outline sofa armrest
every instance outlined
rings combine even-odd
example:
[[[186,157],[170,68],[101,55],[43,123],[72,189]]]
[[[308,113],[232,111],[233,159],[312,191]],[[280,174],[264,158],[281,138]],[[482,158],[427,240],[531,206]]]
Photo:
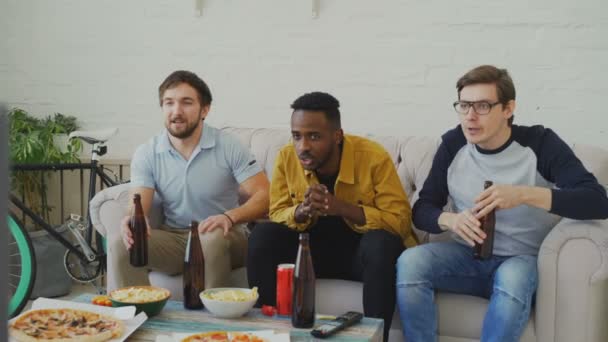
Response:
[[[547,236],[541,246],[538,257],[539,277],[536,305],[536,334],[539,342],[560,341],[608,341],[608,328],[604,319],[608,314],[608,220],[594,220],[582,221],[567,219],[562,219]]]
[[[97,193],[91,201],[89,209],[92,224],[99,233],[103,236],[107,236],[108,230],[119,226],[121,220],[127,213],[128,204],[130,199],[129,196],[130,185],[127,183],[107,188]],[[152,207],[148,214],[149,223],[152,228],[157,228],[163,223],[164,219],[161,207],[161,200],[155,192]]]
[[[102,236],[106,237],[108,228],[117,222],[126,215],[128,198],[128,193],[130,188],[129,184],[122,184],[107,188],[97,193],[89,203],[89,213],[92,223],[95,228]]]

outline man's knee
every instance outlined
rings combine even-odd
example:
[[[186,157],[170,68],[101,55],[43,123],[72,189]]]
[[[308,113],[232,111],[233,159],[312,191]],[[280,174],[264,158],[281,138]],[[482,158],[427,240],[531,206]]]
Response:
[[[209,243],[210,242],[214,243],[218,241],[224,240],[227,238],[225,238],[223,229],[214,229],[201,234],[199,233],[200,238],[201,242],[205,243]]]
[[[279,246],[277,244],[286,242],[287,237],[295,233],[285,226],[285,225],[274,222],[264,222],[256,224],[251,233],[248,240],[248,244],[250,253],[262,249],[273,249]]]
[[[401,238],[398,236],[385,230],[379,229],[366,232],[361,239],[360,248],[364,264],[373,267],[382,267],[384,264],[393,268],[397,258],[398,258],[404,248]]]
[[[528,301],[536,290],[538,282],[537,258],[534,256],[522,256],[510,257],[500,265],[495,274],[494,287],[494,291],[499,291],[524,303]]]
[[[405,250],[397,260],[396,269],[397,267],[397,285],[410,285],[429,281],[432,274],[432,269],[433,257],[432,253],[428,250],[427,245],[422,245]]]
[[[222,258],[226,257],[226,254],[229,254],[229,246],[230,244],[228,240],[224,235],[224,231],[221,229],[214,229],[203,234],[199,234],[202,248],[204,253],[205,259]]]

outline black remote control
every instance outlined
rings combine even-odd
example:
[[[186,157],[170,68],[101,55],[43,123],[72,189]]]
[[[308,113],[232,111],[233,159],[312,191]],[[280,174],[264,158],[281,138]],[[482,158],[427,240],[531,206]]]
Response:
[[[346,313],[337,317],[333,320],[329,322],[316,327],[311,331],[311,335],[318,338],[324,338],[329,336],[345,328],[355,324],[363,318],[363,314],[359,312],[350,311]]]

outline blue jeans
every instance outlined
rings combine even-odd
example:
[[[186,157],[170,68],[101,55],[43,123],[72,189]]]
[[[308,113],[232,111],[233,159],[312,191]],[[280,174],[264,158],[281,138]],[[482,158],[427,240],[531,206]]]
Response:
[[[404,337],[407,342],[428,342],[437,341],[437,315],[434,300],[435,290],[490,298],[490,303],[483,323],[481,341],[519,341],[528,320],[533,296],[538,285],[537,256],[523,255],[509,257],[495,256],[487,260],[473,259],[472,248],[453,241],[445,242],[429,243],[404,251],[397,261],[397,301],[403,328]],[[463,310],[462,315],[468,314]]]

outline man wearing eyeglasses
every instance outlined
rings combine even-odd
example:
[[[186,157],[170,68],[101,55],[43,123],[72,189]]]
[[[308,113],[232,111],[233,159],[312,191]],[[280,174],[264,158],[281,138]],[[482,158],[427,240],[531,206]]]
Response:
[[[528,321],[533,298],[538,284],[537,256],[540,245],[547,234],[562,216],[574,219],[603,219],[608,217],[608,201],[605,190],[555,132],[542,126],[513,126],[513,114],[516,107],[514,85],[507,71],[487,65],[472,69],[457,81],[458,100],[454,104],[461,125],[444,134],[427,179],[413,208],[413,221],[417,228],[433,233],[451,230],[453,241],[429,243],[405,251],[397,262],[397,295],[404,336],[408,342],[437,340],[437,315],[433,299],[435,290],[486,297],[490,302],[482,327],[481,341],[518,341]],[[474,259],[472,246],[485,242],[486,235],[480,228],[480,219],[492,210],[496,210],[495,236],[493,254],[489,259]],[[452,202],[453,212],[443,211],[449,198]],[[485,179],[495,184],[484,191],[483,186]]]

